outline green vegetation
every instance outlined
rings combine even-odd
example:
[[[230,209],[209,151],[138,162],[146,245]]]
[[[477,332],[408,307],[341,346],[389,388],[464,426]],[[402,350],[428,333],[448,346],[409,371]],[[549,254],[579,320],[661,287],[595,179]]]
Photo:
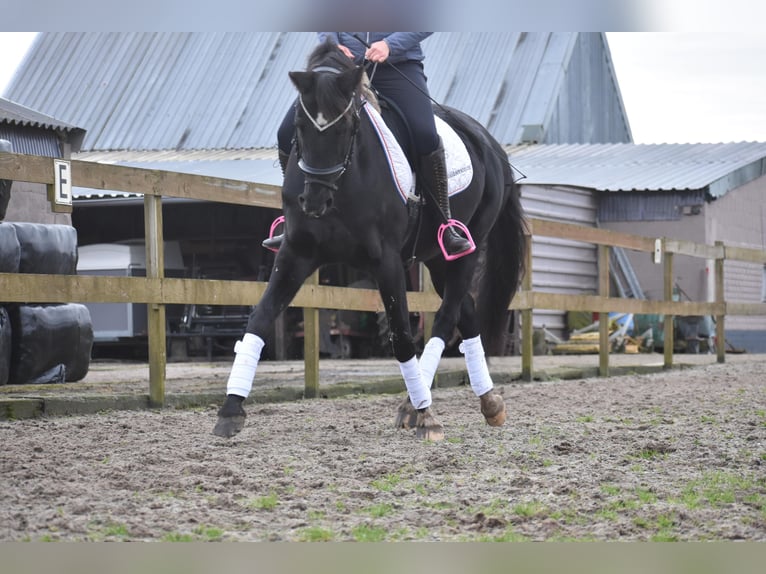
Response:
[[[332,531],[317,526],[313,526],[305,529],[300,532],[298,537],[299,541],[306,542],[328,542],[334,540],[334,535]]]
[[[358,525],[352,529],[352,535],[356,541],[363,542],[378,542],[385,541],[387,537],[387,530],[384,528],[365,525]]]
[[[271,510],[275,509],[279,502],[278,497],[276,493],[273,492],[268,495],[263,496],[250,500],[247,504],[248,507],[258,510]]]

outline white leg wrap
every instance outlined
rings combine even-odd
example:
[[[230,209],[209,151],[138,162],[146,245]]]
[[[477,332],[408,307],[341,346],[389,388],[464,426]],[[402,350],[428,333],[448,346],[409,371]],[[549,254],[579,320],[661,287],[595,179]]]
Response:
[[[464,340],[460,345],[459,349],[465,356],[466,365],[471,386],[476,396],[481,396],[489,391],[493,388],[493,383],[489,373],[480,336],[474,338]]]
[[[227,394],[233,394],[247,398],[251,390],[260,356],[265,343],[259,336],[250,333],[246,333],[241,341],[237,341],[234,348],[235,352],[235,359],[227,383]]]
[[[431,337],[425,346],[420,359],[420,368],[423,381],[431,389],[437,368],[446,344],[440,337]]]
[[[401,372],[404,379],[410,400],[413,406],[417,409],[426,408],[430,406],[432,401],[430,387],[423,381],[418,361],[416,356],[406,362],[399,362]]]

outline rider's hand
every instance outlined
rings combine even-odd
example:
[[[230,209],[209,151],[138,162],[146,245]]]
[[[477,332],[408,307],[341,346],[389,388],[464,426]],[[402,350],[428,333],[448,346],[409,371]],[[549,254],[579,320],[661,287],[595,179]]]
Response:
[[[383,39],[372,44],[367,50],[365,54],[365,58],[370,61],[376,63],[382,63],[388,58],[390,51],[388,44]]]
[[[345,45],[339,44],[338,43],[338,47],[348,58],[353,59],[354,57],[352,53],[349,48],[348,49]]]

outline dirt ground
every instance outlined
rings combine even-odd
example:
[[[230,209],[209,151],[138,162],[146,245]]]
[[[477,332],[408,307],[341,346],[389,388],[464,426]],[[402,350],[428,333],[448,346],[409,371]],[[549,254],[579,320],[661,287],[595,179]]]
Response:
[[[487,427],[472,393],[467,387],[434,390],[434,411],[445,427],[446,439],[440,443],[420,442],[411,431],[393,429],[394,411],[402,396],[365,396],[249,406],[247,424],[241,434],[227,441],[211,435],[217,405],[195,410],[136,411],[0,422],[2,501],[0,508],[0,540],[281,541],[548,540],[766,540],[766,361],[746,361],[645,375],[500,385],[510,415],[504,428]]]

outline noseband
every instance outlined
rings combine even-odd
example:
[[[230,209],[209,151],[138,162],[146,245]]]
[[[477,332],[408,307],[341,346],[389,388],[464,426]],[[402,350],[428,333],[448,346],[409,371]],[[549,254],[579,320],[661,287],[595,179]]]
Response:
[[[311,166],[302,158],[300,146],[296,136],[296,148],[298,159],[298,165],[307,177],[305,178],[304,185],[317,184],[338,191],[337,182],[345,172],[350,163],[355,139],[359,126],[359,108],[354,106],[356,93],[352,93],[350,100],[343,111],[331,121],[325,121],[321,113],[316,118],[309,113],[304,103],[301,95],[299,99],[300,106],[316,130],[321,133],[337,123],[351,110],[353,114],[353,129],[345,156],[342,162],[325,168]],[[318,72],[341,73],[338,69],[328,66],[318,66],[310,71]],[[329,179],[324,179],[330,175]]]

